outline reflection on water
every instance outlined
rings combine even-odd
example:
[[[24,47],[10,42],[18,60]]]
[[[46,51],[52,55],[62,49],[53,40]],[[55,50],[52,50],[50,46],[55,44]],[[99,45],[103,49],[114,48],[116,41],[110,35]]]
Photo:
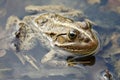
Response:
[[[72,57],[68,57],[67,61],[71,62],[73,65],[80,64],[84,65],[85,66],[90,66],[94,65],[96,60],[95,57],[96,56],[87,56],[89,57],[78,58],[80,57],[76,58]]]
[[[98,78],[104,79],[101,75],[101,71],[103,74],[103,71],[107,69],[112,73],[115,78],[115,80],[119,80],[120,78],[120,69],[119,71],[120,63],[120,59],[116,56],[120,55],[120,36],[118,36],[120,31],[120,6],[120,2],[119,0],[113,1],[115,0],[0,0],[0,45],[0,79],[13,80],[13,79],[26,80],[63,80],[61,79],[70,80],[95,80],[99,80]],[[28,51],[37,59],[40,70],[38,71],[33,68],[28,62],[24,65],[21,63],[12,50],[8,47],[9,43],[9,38],[11,36],[7,37],[8,38],[4,37],[9,35],[5,33],[5,25],[8,17],[12,15],[15,15],[22,19],[23,17],[24,16],[28,14],[24,9],[25,6],[30,5],[30,4],[35,5],[64,5],[71,8],[79,9],[84,12],[87,17],[95,22],[95,23],[99,25],[94,27],[94,28],[99,34],[101,41],[101,45],[102,47],[96,55],[95,53],[95,57],[93,56],[89,58],[85,59],[81,59],[79,60],[81,61],[77,63],[82,63],[82,61],[84,65],[78,64],[77,66],[71,67],[57,67],[51,68],[50,66],[46,66],[39,63],[43,55],[49,51],[47,50],[39,44],[32,50]],[[6,49],[6,53],[4,50],[2,49]],[[99,77],[96,77],[96,73],[97,75]],[[79,59],[75,59],[78,61]]]

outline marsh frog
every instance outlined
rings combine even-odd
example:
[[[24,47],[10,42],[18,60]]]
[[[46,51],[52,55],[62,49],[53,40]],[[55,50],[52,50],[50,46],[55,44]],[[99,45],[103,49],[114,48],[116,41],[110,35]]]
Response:
[[[31,56],[24,53],[25,50],[29,50],[35,46],[32,45],[36,45],[33,43],[37,40],[39,41],[48,48],[50,49],[50,53],[49,51],[41,60],[41,63],[45,63],[53,65],[63,65],[68,66],[69,62],[66,61],[66,59],[70,56],[72,56],[74,58],[79,57],[83,57],[90,56],[94,54],[98,51],[100,45],[96,30],[93,30],[92,26],[94,23],[88,19],[87,18],[81,21],[78,21],[74,20],[74,17],[80,17],[82,13],[82,12],[72,9],[61,6],[27,6],[25,9],[30,12],[34,12],[38,13],[34,15],[30,15],[26,16],[21,20],[15,16],[13,16],[9,17],[7,24],[7,29],[14,28],[14,34],[13,32],[14,38],[12,42],[15,50],[16,50],[16,54],[18,57],[22,62],[23,64],[26,60],[27,61],[31,64],[37,69],[39,68],[35,65],[36,60]],[[47,11],[49,12],[44,12]],[[42,12],[44,13],[39,13]]]

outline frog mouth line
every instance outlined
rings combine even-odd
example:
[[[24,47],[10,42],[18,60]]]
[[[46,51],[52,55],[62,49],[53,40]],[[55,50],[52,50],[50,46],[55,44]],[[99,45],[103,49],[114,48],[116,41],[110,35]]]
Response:
[[[68,52],[72,52],[76,54],[82,54],[82,55],[86,55],[86,54],[92,54],[92,53],[95,53],[97,51],[98,46],[95,47],[93,48],[90,47],[89,48],[87,48],[88,46],[87,45],[80,48],[79,46],[72,46],[70,47],[70,42],[69,45],[64,46],[64,45],[59,44],[55,43],[55,46],[56,46],[62,49],[68,51]],[[73,45],[74,44],[75,45],[75,43],[71,43],[71,45]],[[85,49],[86,48],[86,49]]]

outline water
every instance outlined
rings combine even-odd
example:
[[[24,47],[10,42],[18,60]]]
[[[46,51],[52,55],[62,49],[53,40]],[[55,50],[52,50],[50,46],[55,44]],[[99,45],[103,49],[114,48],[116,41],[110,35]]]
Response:
[[[119,80],[120,79],[120,75],[117,74],[120,72],[120,70],[117,70],[119,66],[118,62],[116,61],[120,61],[120,59],[115,55],[119,56],[120,54],[120,45],[117,45],[117,43],[115,43],[116,36],[115,36],[112,34],[119,35],[120,29],[120,13],[119,8],[118,10],[120,4],[119,0],[113,1],[115,0],[0,0],[0,37],[2,40],[1,39],[0,52],[0,80],[48,80],[64,80],[62,79],[69,80],[99,80],[98,77],[101,77],[101,72],[102,72],[106,69],[108,69],[113,75],[115,79],[115,80]],[[29,63],[27,63],[24,65],[21,63],[14,53],[7,45],[9,40],[8,39],[10,38],[8,38],[4,40],[3,39],[7,34],[5,32],[5,27],[8,17],[12,15],[16,15],[17,16],[21,19],[26,15],[30,14],[26,12],[25,12],[24,8],[28,5],[64,5],[67,7],[68,7],[83,11],[86,16],[97,24],[97,26],[93,27],[99,34],[101,41],[101,47],[102,47],[96,55],[95,53],[95,59],[92,58],[92,62],[91,65],[84,66],[66,67],[58,68],[53,68],[44,66],[39,63],[38,64],[40,66],[40,70],[38,71],[32,67]],[[39,44],[35,46],[35,48],[28,52],[36,58],[38,62],[40,62],[40,60],[43,56],[43,55],[47,53],[48,51],[47,49],[41,46],[41,44]],[[120,44],[120,38],[118,38],[118,44]],[[7,50],[6,53],[3,49],[3,48]],[[113,56],[111,58],[109,55],[109,54]],[[112,35],[113,37],[113,39],[111,39],[111,37]],[[111,40],[113,40],[113,41],[109,41]],[[114,44],[114,45],[112,44],[113,42]]]

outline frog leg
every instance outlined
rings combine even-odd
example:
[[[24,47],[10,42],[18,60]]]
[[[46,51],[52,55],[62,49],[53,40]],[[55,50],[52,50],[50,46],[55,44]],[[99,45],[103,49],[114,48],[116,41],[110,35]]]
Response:
[[[56,51],[52,50],[46,54],[41,60],[41,63],[50,65],[55,66],[68,66],[68,65],[66,60],[59,60],[57,59],[58,57],[55,52]]]
[[[19,21],[18,17],[13,15],[14,16],[10,16],[7,21],[6,28],[8,34],[11,34],[9,35],[13,37],[10,43],[11,43],[11,44],[10,48],[16,52],[16,47],[13,42],[14,42],[16,32],[19,30],[20,26],[17,25],[20,20]],[[25,63],[23,59],[22,55],[18,54],[15,53],[15,54],[24,65]]]
[[[12,38],[11,43],[14,45],[10,47],[15,51],[15,54],[22,63],[22,64],[26,64],[24,63],[27,62],[31,64],[35,69],[39,70],[39,69],[36,64],[36,62],[37,62],[35,58],[30,55],[26,54],[21,52],[22,49],[25,50],[23,49],[28,50],[30,49],[34,46],[32,46],[34,41],[31,42],[30,40],[32,40],[33,36],[32,35],[34,34],[31,29],[27,26],[25,25],[24,21],[21,21],[17,18],[19,17],[14,16],[10,16],[8,19],[6,26],[6,31],[7,29],[10,33],[8,34],[13,35],[13,40]],[[20,23],[24,24],[21,26],[18,24]],[[21,32],[20,30],[21,27]],[[28,43],[29,42],[31,43]]]
[[[36,63],[37,62],[36,59],[29,54],[27,54],[23,52],[23,53],[21,51],[24,51],[24,50],[30,50],[31,48],[33,48],[34,45],[35,45],[34,40],[32,36],[34,35],[30,34],[32,32],[28,30],[28,32],[27,32],[28,34],[26,34],[26,37],[24,35],[20,37],[19,36],[20,33],[17,34],[16,32],[16,35],[18,35],[18,37],[15,38],[16,40],[13,43],[15,47],[16,52],[18,53],[16,54],[17,56],[24,65],[26,61],[27,62],[30,63],[35,69],[39,70],[39,68],[37,66]],[[29,31],[30,33],[28,33]],[[30,35],[29,34],[30,34]],[[28,35],[28,36],[27,36]]]
[[[16,31],[20,28],[19,27],[17,24],[20,20],[19,21],[18,17],[13,15],[14,16],[10,16],[7,21],[6,28],[6,30],[11,30],[12,28],[12,31]]]
[[[23,56],[25,60],[31,64],[36,70],[40,70],[39,69],[36,63],[37,63],[37,61],[33,56],[24,54]]]
[[[40,6],[28,5],[30,6],[26,6],[25,10],[29,12],[40,12],[44,11],[49,12],[67,12],[73,10],[69,8],[64,7],[66,6],[56,5],[52,5]]]
[[[69,8],[66,7],[61,5],[53,5],[41,6],[37,6],[31,5],[29,6],[28,6],[24,9],[28,12],[37,12],[35,13],[44,12],[50,12],[55,13],[68,17],[72,18],[77,17],[82,18],[80,17],[85,17],[85,16],[82,11],[78,10],[76,10]]]
[[[69,18],[75,19],[73,18],[85,18],[86,17],[83,13],[83,12],[76,10],[72,10],[74,11],[71,11],[63,13],[59,13],[59,14]]]
[[[36,63],[37,63],[37,60],[32,56],[27,54],[21,53],[15,53],[15,54],[19,59],[22,63],[22,64],[26,64],[24,63],[27,62],[31,64],[36,70],[40,70],[39,69]]]

